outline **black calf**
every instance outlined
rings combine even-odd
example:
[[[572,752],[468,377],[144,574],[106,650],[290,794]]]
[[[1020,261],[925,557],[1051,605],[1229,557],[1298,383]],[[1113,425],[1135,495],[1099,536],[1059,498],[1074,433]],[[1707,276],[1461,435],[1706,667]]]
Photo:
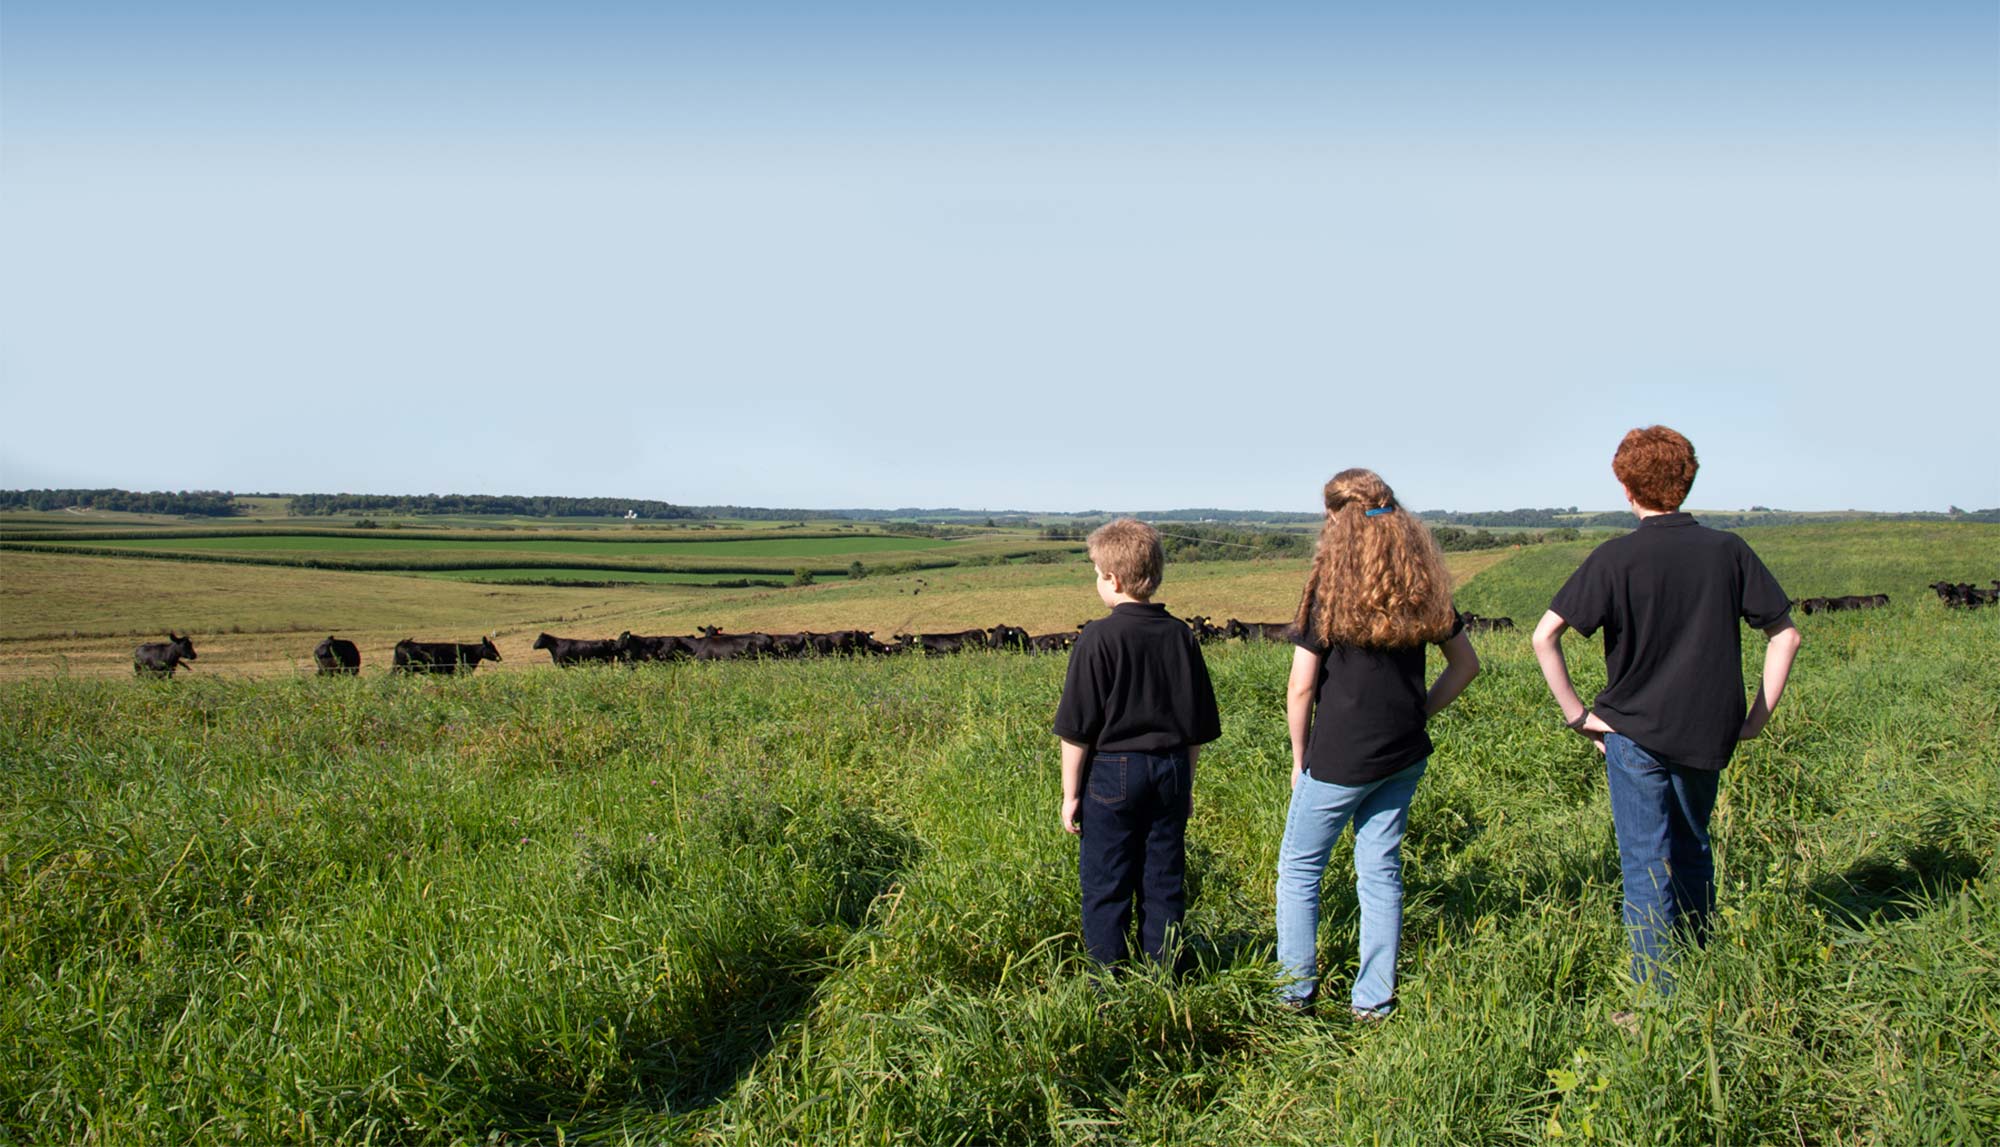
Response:
[[[164,675],[171,677],[182,662],[190,662],[198,659],[189,637],[175,635],[170,631],[170,641],[163,643],[148,643],[138,646],[134,652],[134,675],[148,676]]]
[[[1248,640],[1274,642],[1290,642],[1294,634],[1291,622],[1246,622],[1232,618],[1228,622],[1224,632],[1230,638],[1240,637]]]
[[[946,634],[895,635],[896,640],[903,646],[931,655],[955,653],[963,650],[991,648],[987,630],[973,629]]]
[[[360,667],[359,649],[353,642],[330,635],[315,647],[312,654],[320,675],[357,675]]]
[[[392,672],[455,674],[462,669],[467,672],[474,671],[481,660],[501,661],[501,656],[489,638],[484,638],[477,644],[437,642],[421,642],[409,639],[398,642],[392,653]]]
[[[562,668],[589,663],[607,663],[618,659],[620,651],[619,642],[615,639],[575,639],[556,637],[542,632],[533,644],[533,649],[547,649],[554,664]]]
[[[693,639],[676,636],[639,636],[626,631],[613,641],[620,657],[630,662],[680,660],[693,658],[693,650],[687,643]]]

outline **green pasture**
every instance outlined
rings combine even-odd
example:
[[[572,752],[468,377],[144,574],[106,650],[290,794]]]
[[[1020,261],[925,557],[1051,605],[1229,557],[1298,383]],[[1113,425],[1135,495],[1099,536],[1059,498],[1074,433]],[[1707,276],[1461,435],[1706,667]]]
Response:
[[[1794,594],[1880,588],[1898,599],[1887,611],[1809,618],[1792,688],[1771,728],[1730,766],[1715,820],[1723,919],[1667,1004],[1633,997],[1617,918],[1618,870],[1599,760],[1559,723],[1521,632],[1479,636],[1486,671],[1432,727],[1437,749],[1410,815],[1400,1012],[1379,1028],[1288,1014],[1273,1004],[1271,883],[1287,795],[1283,646],[1211,646],[1225,735],[1202,756],[1190,833],[1192,970],[1178,982],[1143,974],[1094,985],[1076,939],[1075,842],[1059,830],[1052,717],[1065,660],[1003,654],[480,674],[467,679],[33,680],[0,687],[0,1143],[1295,1144],[1981,1144],[2000,1136],[2000,610],[1948,613],[1896,588],[1925,570],[1992,563],[1991,535],[1900,525],[1889,534],[1775,531],[1755,542]],[[1529,623],[1586,547],[1531,547],[1473,576],[1460,602]],[[1335,851],[1320,945],[1336,1001],[1353,973],[1356,910],[1350,857]],[[1602,681],[1589,643],[1569,643],[1581,686]],[[1630,1036],[1606,1017],[1643,1004]]]

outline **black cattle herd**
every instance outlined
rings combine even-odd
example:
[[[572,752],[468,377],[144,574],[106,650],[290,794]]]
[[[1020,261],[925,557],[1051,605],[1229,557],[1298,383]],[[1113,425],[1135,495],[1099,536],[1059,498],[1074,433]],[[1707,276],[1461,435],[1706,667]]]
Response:
[[[646,636],[625,632],[613,639],[565,638],[542,633],[532,647],[547,652],[558,667],[597,663],[701,661],[846,655],[945,654],[978,649],[1039,653],[1067,651],[1088,622],[1071,631],[1037,634],[1009,625],[944,633],[896,634],[885,644],[869,630],[851,629],[827,632],[725,634],[716,626],[703,626],[693,635]],[[503,659],[489,637],[474,643],[399,640],[392,652],[392,672],[453,674],[474,669],[482,661]],[[1291,641],[1292,622],[1247,622],[1232,618],[1220,626],[1204,616],[1190,616],[1186,621],[1198,640]],[[143,676],[172,676],[177,668],[198,658],[190,638],[169,633],[170,641],[142,644],[134,652],[134,672]],[[330,635],[311,651],[320,675],[358,674],[362,662],[356,644]],[[1988,588],[1941,581],[1929,585],[1948,609],[1973,609],[2000,604],[2000,578]],[[1876,608],[1890,604],[1886,594],[1804,598],[1792,603],[1804,615]],[[1513,630],[1513,619],[1463,613],[1465,628],[1474,631]]]

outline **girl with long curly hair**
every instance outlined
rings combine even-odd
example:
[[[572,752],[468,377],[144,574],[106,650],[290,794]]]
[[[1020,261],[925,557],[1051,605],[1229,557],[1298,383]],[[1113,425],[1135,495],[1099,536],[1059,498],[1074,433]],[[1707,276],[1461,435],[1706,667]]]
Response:
[[[1411,801],[1432,750],[1425,723],[1454,700],[1479,671],[1479,662],[1451,601],[1449,577],[1431,531],[1398,504],[1390,487],[1369,469],[1348,469],[1337,474],[1324,486],[1325,519],[1294,625],[1295,650],[1286,708],[1293,757],[1292,796],[1278,867],[1276,925],[1285,1002],[1308,1008],[1316,997],[1320,883],[1332,848],[1350,819],[1354,825],[1354,864],[1360,909],[1359,972],[1351,994],[1351,1012],[1360,1019],[1384,1018],[1395,1005],[1395,968],[1402,918],[1401,844]],[[1424,686],[1426,646],[1441,645],[1446,668],[1427,691]]]

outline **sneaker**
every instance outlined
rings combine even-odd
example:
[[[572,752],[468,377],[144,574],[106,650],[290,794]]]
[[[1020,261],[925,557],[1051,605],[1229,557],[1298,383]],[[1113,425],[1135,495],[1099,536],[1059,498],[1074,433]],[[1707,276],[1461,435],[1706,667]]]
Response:
[[[1316,1002],[1311,996],[1279,996],[1279,1004],[1286,1012],[1296,1015],[1308,1017],[1313,1016],[1316,1010]]]
[[[1354,1022],[1367,1026],[1379,1025],[1389,1019],[1392,1013],[1391,1009],[1370,1009],[1355,1007],[1350,1007],[1350,1017]]]
[[[1639,1016],[1635,1011],[1627,1010],[1620,1010],[1611,1012],[1608,1018],[1613,1025],[1617,1027],[1627,1035],[1637,1037],[1639,1030]]]

